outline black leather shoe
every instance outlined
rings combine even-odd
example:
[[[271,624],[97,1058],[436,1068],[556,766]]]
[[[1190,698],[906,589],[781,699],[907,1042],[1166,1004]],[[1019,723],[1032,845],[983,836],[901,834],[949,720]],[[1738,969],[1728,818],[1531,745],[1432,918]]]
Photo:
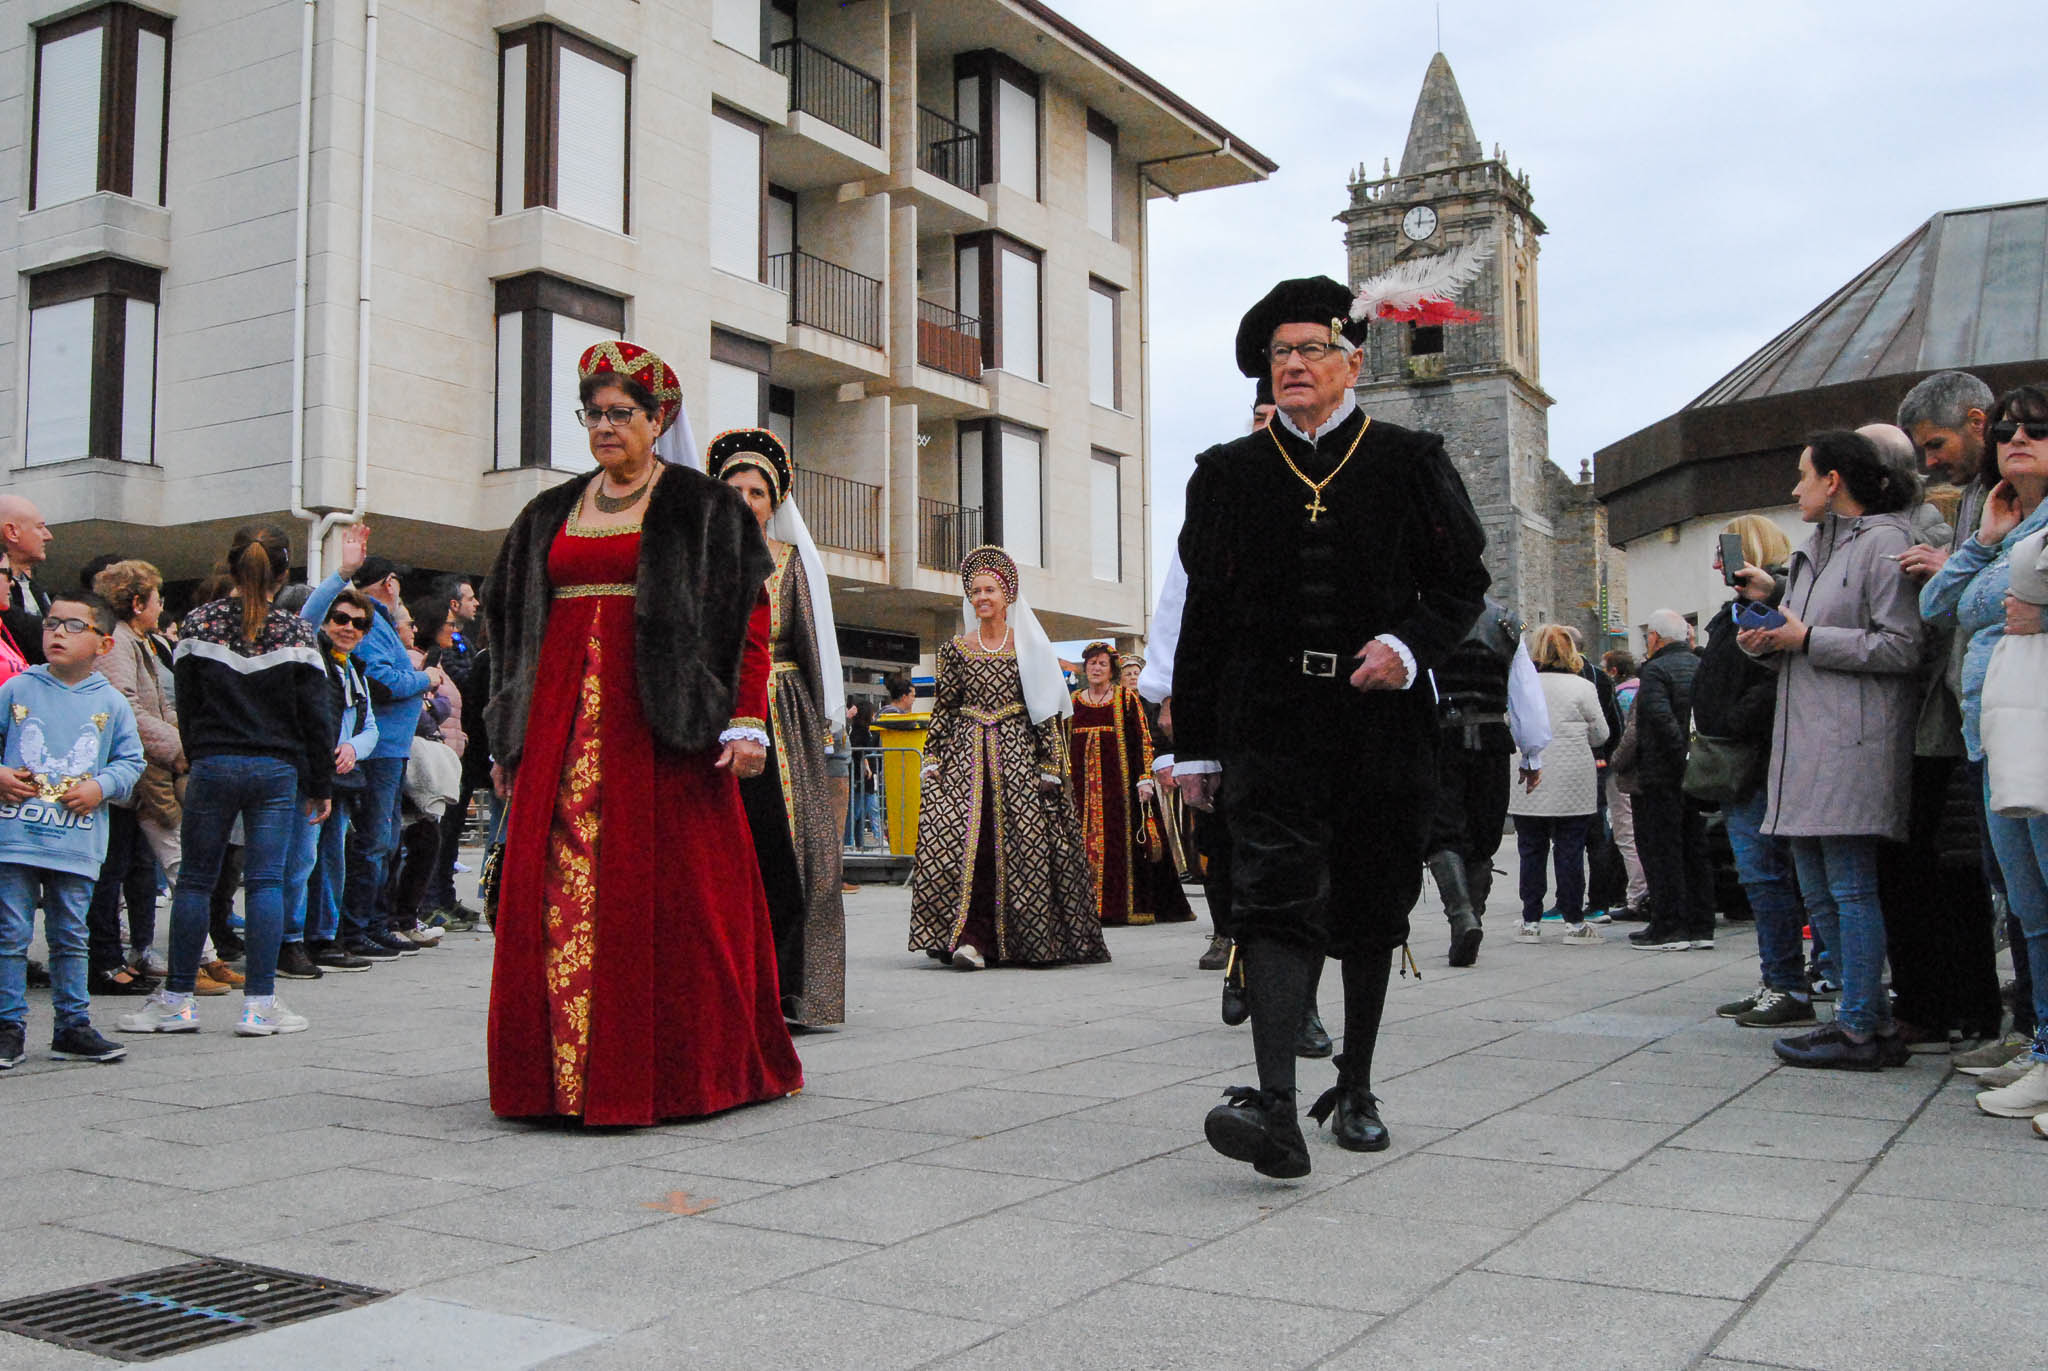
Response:
[[[1390,1147],[1390,1134],[1379,1117],[1377,1097],[1363,1084],[1347,1084],[1340,1079],[1339,1085],[1325,1092],[1310,1110],[1310,1117],[1319,1125],[1330,1119],[1334,1138],[1340,1147],[1356,1152],[1377,1152]]]
[[[1228,963],[1231,949],[1231,940],[1219,935],[1211,937],[1207,949],[1197,961],[1198,970],[1209,971],[1223,970]]]
[[[1315,1059],[1326,1058],[1332,1055],[1334,1046],[1321,1021],[1318,1013],[1311,1010],[1305,1017],[1298,1033],[1294,1050],[1297,1057]]]
[[[1306,1143],[1295,1117],[1295,1091],[1231,1087],[1225,1091],[1226,1103],[1212,1108],[1205,1120],[1205,1136],[1213,1148],[1226,1157],[1251,1163],[1260,1174],[1281,1179],[1300,1178],[1311,1170]]]
[[[1250,1016],[1250,1005],[1244,974],[1242,948],[1233,946],[1229,955],[1221,998],[1221,1017],[1224,1024],[1230,1026],[1242,1025]]]
[[[162,983],[125,966],[111,971],[101,970],[90,972],[88,978],[88,994],[93,997],[126,996],[141,996],[153,993]]]
[[[1829,1023],[1808,1034],[1778,1040],[1773,1043],[1773,1051],[1783,1062],[1796,1067],[1874,1072],[1884,1066],[1884,1051],[1876,1039],[1858,1043],[1850,1038],[1837,1024]]]
[[[275,971],[278,977],[299,980],[321,979],[323,973],[302,942],[285,942],[280,945]]]

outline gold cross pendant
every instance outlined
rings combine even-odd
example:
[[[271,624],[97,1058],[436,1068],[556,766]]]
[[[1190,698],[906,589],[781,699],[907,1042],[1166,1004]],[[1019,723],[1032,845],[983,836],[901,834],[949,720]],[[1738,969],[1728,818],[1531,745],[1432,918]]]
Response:
[[[1327,511],[1327,507],[1320,502],[1320,491],[1312,493],[1312,501],[1303,507],[1310,513],[1312,523],[1316,522],[1320,513]]]

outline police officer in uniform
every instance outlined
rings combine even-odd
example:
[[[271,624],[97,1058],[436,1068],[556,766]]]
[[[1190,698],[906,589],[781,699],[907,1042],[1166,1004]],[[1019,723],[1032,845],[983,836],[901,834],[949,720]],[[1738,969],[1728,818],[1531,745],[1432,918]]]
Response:
[[[1536,671],[1522,640],[1523,626],[1505,606],[1488,595],[1482,612],[1458,647],[1432,673],[1437,696],[1440,737],[1437,805],[1430,833],[1427,864],[1441,898],[1450,929],[1449,966],[1473,966],[1483,937],[1483,916],[1493,876],[1492,859],[1502,839],[1510,796],[1510,754],[1521,753],[1520,783],[1532,791],[1540,782],[1541,755],[1551,736],[1547,710]]]
[[[1271,375],[1279,412],[1273,425],[1203,453],[1189,484],[1179,551],[1189,580],[1175,668],[1176,781],[1198,809],[1227,794],[1236,936],[1246,967],[1259,1086],[1234,1088],[1204,1123],[1212,1147],[1272,1177],[1299,1177],[1310,1170],[1296,1105],[1295,1041],[1319,958],[1341,963],[1346,1027],[1336,1086],[1309,1111],[1349,1150],[1380,1150],[1390,1142],[1370,1086],[1371,1062],[1395,952],[1405,944],[1435,805],[1438,716],[1424,673],[1450,656],[1480,611],[1489,579],[1482,560],[1484,534],[1440,437],[1370,420],[1354,398],[1365,324],[1346,320],[1353,296],[1343,284],[1321,277],[1281,282],[1243,318],[1236,357],[1246,376]]]

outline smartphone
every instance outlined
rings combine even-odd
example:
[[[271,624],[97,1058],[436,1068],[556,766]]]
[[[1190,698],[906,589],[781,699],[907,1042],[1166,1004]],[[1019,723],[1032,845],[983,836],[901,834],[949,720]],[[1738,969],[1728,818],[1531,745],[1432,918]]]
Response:
[[[1724,584],[1733,587],[1739,584],[1737,574],[1745,563],[1741,535],[1724,533],[1718,536]]]
[[[1763,629],[1779,627],[1786,622],[1785,616],[1778,610],[1759,601],[1744,601],[1738,604],[1734,612],[1734,621],[1737,629]]]

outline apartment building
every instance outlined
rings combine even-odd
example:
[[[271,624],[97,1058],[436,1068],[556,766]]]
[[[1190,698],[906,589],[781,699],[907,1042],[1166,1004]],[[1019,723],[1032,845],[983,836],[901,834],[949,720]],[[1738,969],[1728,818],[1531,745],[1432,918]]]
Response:
[[[1148,607],[1146,206],[1154,198],[1263,179],[1274,164],[1036,0],[160,0],[149,4],[0,0],[0,256],[0,482],[37,502],[58,534],[48,575],[63,580],[102,550],[151,558],[174,580],[203,574],[236,525],[262,517],[294,529],[295,548],[358,513],[374,522],[378,549],[425,568],[483,570],[522,504],[591,460],[575,418],[574,359],[589,342],[621,334],[657,349],[678,371],[699,443],[725,427],[766,423],[786,436],[800,470],[795,490],[827,562],[849,661],[908,664],[957,627],[959,553],[982,540],[1008,545],[1054,638],[1143,634]]]

